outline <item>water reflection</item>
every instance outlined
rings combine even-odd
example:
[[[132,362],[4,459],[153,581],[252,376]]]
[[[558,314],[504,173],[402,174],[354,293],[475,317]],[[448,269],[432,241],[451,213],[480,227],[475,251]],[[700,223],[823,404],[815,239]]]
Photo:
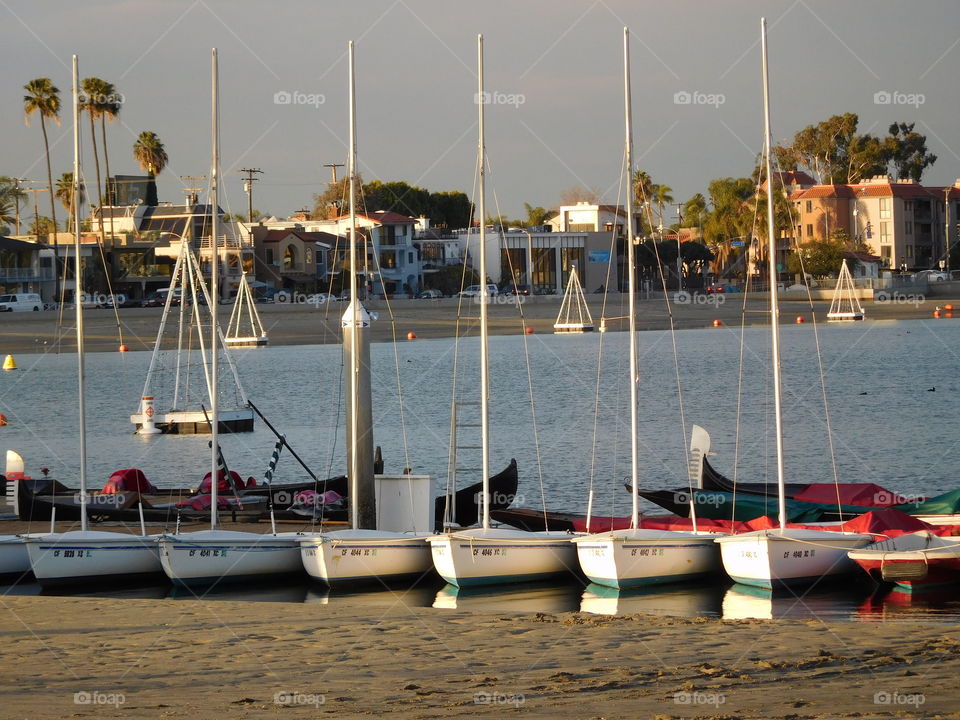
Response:
[[[722,618],[727,619],[802,619],[847,620],[858,619],[857,610],[864,597],[869,593],[869,588],[847,584],[812,589],[780,590],[769,590],[735,583],[724,594],[722,604]]]
[[[513,585],[460,588],[447,584],[436,593],[432,607],[439,609],[471,610],[484,612],[551,613],[573,612],[579,610],[582,587],[571,583],[558,584],[548,583],[528,583]]]
[[[720,617],[725,584],[689,584],[620,590],[591,583],[583,592],[579,609],[583,612],[605,615],[642,614],[673,617]]]
[[[329,588],[319,583],[311,584],[308,588],[304,602],[352,609],[367,608],[383,610],[392,606],[419,607],[431,607],[438,588],[443,582],[432,578],[410,586],[391,586],[373,585],[354,591],[344,588]]]

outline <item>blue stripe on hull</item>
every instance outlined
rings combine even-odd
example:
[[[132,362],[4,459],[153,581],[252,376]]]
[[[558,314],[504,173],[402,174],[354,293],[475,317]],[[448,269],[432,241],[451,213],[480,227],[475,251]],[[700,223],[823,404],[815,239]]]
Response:
[[[681,583],[690,581],[695,579],[709,576],[712,573],[706,572],[700,572],[678,575],[673,575],[649,577],[631,578],[605,578],[587,575],[588,579],[595,584],[618,589],[626,589],[673,583]]]
[[[509,584],[535,582],[567,574],[569,571],[564,570],[555,572],[527,574],[523,575],[511,575],[458,578],[442,576],[445,581],[450,584],[460,588],[502,584]]]

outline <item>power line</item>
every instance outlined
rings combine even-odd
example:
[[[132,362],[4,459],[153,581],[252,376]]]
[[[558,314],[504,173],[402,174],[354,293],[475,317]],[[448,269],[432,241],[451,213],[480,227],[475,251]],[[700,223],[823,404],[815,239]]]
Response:
[[[253,199],[253,183],[260,179],[255,177],[255,174],[263,174],[262,170],[255,168],[243,168],[238,171],[242,173],[246,173],[246,177],[244,183],[244,190],[248,196],[248,222],[252,224],[253,222]]]

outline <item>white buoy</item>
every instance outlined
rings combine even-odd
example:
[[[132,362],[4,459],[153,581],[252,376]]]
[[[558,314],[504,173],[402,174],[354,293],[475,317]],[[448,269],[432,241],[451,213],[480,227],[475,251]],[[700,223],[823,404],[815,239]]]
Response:
[[[155,426],[154,419],[155,414],[154,403],[154,398],[151,396],[143,396],[141,399],[141,427],[137,430],[137,434],[144,435],[160,434],[162,431]]]

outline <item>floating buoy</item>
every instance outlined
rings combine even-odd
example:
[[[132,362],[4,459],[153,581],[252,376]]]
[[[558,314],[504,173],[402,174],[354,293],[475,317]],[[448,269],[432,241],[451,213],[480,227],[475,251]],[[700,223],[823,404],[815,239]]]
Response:
[[[5,426],[8,424],[8,420],[4,414],[0,413],[0,426]]]
[[[940,318],[941,316],[941,312],[939,309],[935,309],[937,310],[934,310],[933,315],[934,318]]]
[[[950,311],[952,311],[954,308],[952,304],[945,304],[944,309]]]
[[[721,327],[723,323],[722,322],[722,321],[718,319],[714,319],[713,322],[713,327]]]
[[[2,369],[5,371],[10,371],[18,369],[12,354],[8,354],[5,358]]]
[[[796,319],[796,323],[798,324],[802,324],[806,321],[805,320],[803,316],[797,316]]]
[[[525,333],[529,335],[534,333],[534,329],[531,327],[526,327],[525,329]]]
[[[945,317],[948,318],[953,318],[953,316],[954,316],[952,311],[948,311],[945,313]]]
[[[121,344],[119,347],[119,352],[123,353],[128,352],[128,348],[125,344]]]
[[[408,332],[407,337],[408,340],[415,340],[417,336],[416,337],[416,333],[411,331],[412,332]]]

